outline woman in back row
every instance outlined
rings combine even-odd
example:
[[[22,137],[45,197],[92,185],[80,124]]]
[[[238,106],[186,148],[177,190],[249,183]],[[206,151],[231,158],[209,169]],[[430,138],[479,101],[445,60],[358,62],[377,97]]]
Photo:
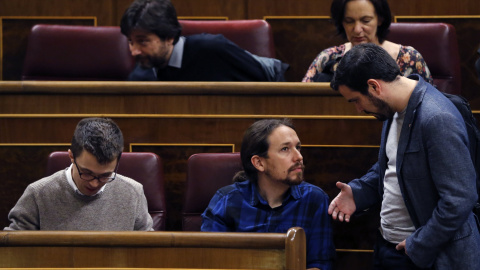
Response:
[[[354,46],[364,43],[373,43],[382,47],[395,59],[403,75],[407,76],[413,73],[419,74],[428,82],[432,84],[433,80],[429,70],[421,54],[414,47],[394,43],[385,39],[388,33],[392,17],[387,0],[333,0],[331,7],[331,16],[337,29],[337,33],[341,35],[349,41],[341,45],[331,47],[324,50],[314,59],[302,81],[305,82],[329,82],[331,79],[338,63],[345,53]]]

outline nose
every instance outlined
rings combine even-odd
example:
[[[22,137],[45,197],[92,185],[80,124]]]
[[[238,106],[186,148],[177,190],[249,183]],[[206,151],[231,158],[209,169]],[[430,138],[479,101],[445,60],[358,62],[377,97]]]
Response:
[[[294,154],[295,161],[302,161],[303,159],[303,157],[299,149],[295,149],[294,152],[295,150],[295,156]]]
[[[360,22],[356,22],[354,28],[354,32],[357,33],[361,33],[363,31],[362,24]]]
[[[98,179],[94,179],[95,180],[91,180],[89,183],[90,187],[94,189],[98,188],[101,184],[101,183]]]
[[[136,56],[141,54],[141,52],[139,48],[138,50],[138,46],[134,45],[136,44],[130,43],[129,46],[129,48],[131,52],[132,56]]]

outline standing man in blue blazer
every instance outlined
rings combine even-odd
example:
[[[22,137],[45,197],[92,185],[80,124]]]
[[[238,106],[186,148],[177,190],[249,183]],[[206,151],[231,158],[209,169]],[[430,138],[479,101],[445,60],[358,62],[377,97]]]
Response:
[[[353,214],[371,207],[376,204],[381,204],[379,236],[374,249],[374,269],[480,269],[480,236],[472,210],[477,200],[476,177],[474,166],[469,153],[467,131],[462,117],[454,105],[440,92],[417,75],[402,77],[397,64],[389,54],[379,46],[371,44],[363,44],[354,47],[340,62],[331,84],[332,88],[339,91],[345,99],[355,105],[358,111],[362,111],[384,121],[378,162],[363,176],[346,184],[338,182],[337,186],[341,191],[329,206],[329,212],[334,219],[348,222]]]

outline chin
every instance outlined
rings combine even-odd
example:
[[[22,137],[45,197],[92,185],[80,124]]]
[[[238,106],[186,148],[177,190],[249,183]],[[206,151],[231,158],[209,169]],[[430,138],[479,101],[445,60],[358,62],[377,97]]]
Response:
[[[302,179],[298,179],[300,180],[289,181],[289,186],[295,186],[300,184],[304,181]]]
[[[154,68],[152,67],[154,66],[149,63],[140,63],[140,66],[144,69],[149,69]]]
[[[357,45],[364,44],[368,43],[368,41],[361,41],[359,42],[352,42],[352,47]]]
[[[293,186],[301,184],[304,180],[303,178],[303,174],[301,175],[297,175],[297,178],[294,179],[290,178],[285,179],[284,182],[285,183],[290,186]]]

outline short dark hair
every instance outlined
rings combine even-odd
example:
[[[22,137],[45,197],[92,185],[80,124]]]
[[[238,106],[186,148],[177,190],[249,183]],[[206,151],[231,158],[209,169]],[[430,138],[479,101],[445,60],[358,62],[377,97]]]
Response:
[[[373,4],[374,8],[379,20],[383,21],[377,28],[376,36],[378,37],[380,44],[384,41],[389,31],[389,27],[391,23],[392,17],[390,9],[387,0],[368,0]],[[347,38],[343,25],[343,21],[345,13],[345,8],[346,4],[353,0],[333,0],[331,7],[331,16],[334,23],[337,29],[337,33],[345,38]]]
[[[401,74],[400,70],[395,60],[381,47],[372,43],[366,43],[355,46],[345,54],[338,65],[331,82],[331,87],[336,91],[340,85],[345,85],[353,91],[357,91],[365,95],[368,95],[368,86],[367,81],[370,79],[378,79],[387,82],[391,82],[397,79]]]
[[[295,129],[290,119],[264,119],[254,122],[245,132],[242,142],[240,155],[244,171],[237,173],[234,178],[234,182],[249,180],[256,183],[258,181],[257,170],[252,164],[251,159],[255,154],[261,157],[268,158],[268,151],[270,144],[268,138],[274,130],[280,126],[285,126]]]
[[[174,38],[174,44],[176,44],[180,36],[182,28],[178,20],[175,8],[169,0],[137,0],[132,3],[122,16],[120,26],[122,34],[128,38],[133,30],[142,30],[156,34],[160,39],[165,40],[169,38]]]
[[[119,127],[111,119],[105,118],[84,118],[77,125],[72,139],[70,151],[71,150],[75,159],[77,157],[85,150],[94,156],[97,160],[99,164],[106,164],[118,159],[119,159],[124,147],[124,142],[123,135]]]

